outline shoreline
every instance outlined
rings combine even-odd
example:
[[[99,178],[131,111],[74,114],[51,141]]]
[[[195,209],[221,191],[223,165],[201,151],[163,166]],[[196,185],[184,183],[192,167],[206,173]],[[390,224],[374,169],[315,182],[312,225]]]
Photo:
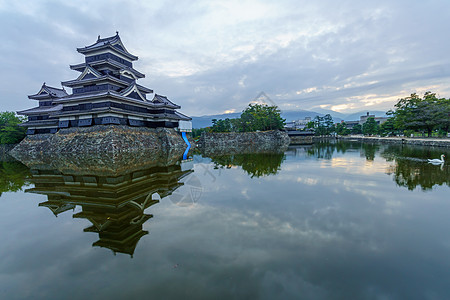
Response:
[[[332,137],[332,139],[348,141],[357,141],[369,143],[388,143],[395,144],[416,145],[422,146],[443,147],[450,147],[450,138],[418,138],[396,137],[381,137],[359,136],[339,136],[337,137]]]
[[[67,153],[67,154],[83,156],[88,154],[110,152],[113,154],[123,154],[143,149],[153,152],[165,152],[164,150],[171,152],[178,150],[184,150],[184,143],[180,136],[175,136],[166,132],[156,132],[149,133],[153,139],[150,144],[147,135],[142,136],[138,134],[143,140],[132,146],[127,142],[125,146],[119,142],[117,133],[113,131],[113,143],[107,138],[107,144],[113,145],[112,149],[107,149],[97,144],[93,147],[87,143],[82,143],[76,147],[71,143],[68,143],[67,137],[62,141],[64,145],[71,144],[71,151],[67,151],[66,147],[55,147],[58,143],[54,144],[45,139],[39,139],[35,141],[31,138],[21,144],[9,145],[2,145],[0,159],[5,160],[26,156],[52,156],[51,154],[61,155]],[[198,147],[203,154],[228,154],[262,152],[276,152],[283,151],[288,146],[297,144],[288,142],[289,137],[281,132],[277,131],[268,131],[266,132],[238,133],[210,133],[203,135],[201,141],[197,144],[192,142],[191,144]],[[450,148],[450,138],[418,138],[396,137],[378,137],[354,135],[348,136],[316,136],[312,137],[312,143],[325,140],[390,144],[413,145],[417,146]],[[95,137],[89,137],[95,140],[99,138],[99,132],[95,132]],[[130,130],[125,130],[128,136],[134,128]],[[145,141],[146,146],[140,145]],[[15,145],[17,149],[12,150]],[[108,131],[114,128],[108,128]],[[21,148],[22,151],[16,151]]]

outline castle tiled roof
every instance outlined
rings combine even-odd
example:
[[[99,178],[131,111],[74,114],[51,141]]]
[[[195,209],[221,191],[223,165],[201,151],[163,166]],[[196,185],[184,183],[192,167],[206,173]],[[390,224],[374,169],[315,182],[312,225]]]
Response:
[[[63,108],[63,105],[61,104],[57,104],[59,105],[51,106],[45,106],[37,107],[21,111],[16,112],[21,115],[29,115],[34,114],[47,113],[59,111]]]
[[[79,85],[96,83],[102,81],[112,81],[122,85],[126,86],[129,84],[128,82],[115,77],[110,75],[102,75],[101,77],[91,78],[79,80],[78,79],[67,81],[62,82],[61,84],[68,87],[71,87]]]
[[[57,126],[58,122],[58,119],[50,118],[51,119],[41,120],[27,121],[18,125],[19,126],[23,127],[38,126]]]
[[[178,108],[180,108],[180,106],[175,104],[176,103],[171,102],[166,96],[162,96],[162,95],[155,94],[155,95],[152,101],[154,103],[164,103],[164,104]]]
[[[44,82],[39,92],[33,95],[29,95],[28,98],[37,100],[41,99],[50,98],[60,98],[64,97],[68,95],[66,91],[64,89],[60,89],[48,86],[47,86],[45,82]]]
[[[80,94],[72,94],[66,97],[57,100],[57,103],[69,103],[73,100],[90,99],[96,99],[108,97],[111,97],[122,100],[126,100],[131,103],[139,104],[143,104],[146,106],[153,108],[170,108],[177,109],[181,107],[175,104],[170,101],[166,102],[162,102],[144,101],[128,97],[120,94],[122,93],[111,90],[107,91],[97,91],[88,93]]]
[[[186,121],[190,121],[193,119],[177,111],[175,111],[175,115],[181,120]]]
[[[51,95],[56,97],[59,98],[64,97],[68,95],[66,91],[64,89],[60,89],[48,86],[46,86],[46,90],[48,90]]]
[[[109,48],[114,49],[127,57],[132,60],[137,60],[138,58],[137,56],[133,55],[127,51],[120,39],[118,32],[116,32],[116,35],[111,37],[103,38],[98,37],[97,41],[93,44],[82,48],[77,48],[77,51],[84,54],[87,53],[106,48]]]
[[[129,71],[139,78],[145,78],[145,74],[142,73],[138,71],[133,68],[120,63],[114,60],[108,58],[106,59],[100,60],[88,63],[82,63],[74,65],[70,65],[70,68],[81,72],[85,69],[87,65],[94,66],[108,63],[106,64],[114,65],[115,67]]]

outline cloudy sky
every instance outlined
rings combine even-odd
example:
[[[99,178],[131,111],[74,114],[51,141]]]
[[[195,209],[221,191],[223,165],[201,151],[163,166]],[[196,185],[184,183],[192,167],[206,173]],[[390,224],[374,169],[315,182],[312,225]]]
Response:
[[[99,34],[103,37],[114,35],[117,29],[128,50],[140,58],[133,66],[147,76],[139,82],[181,105],[184,113],[195,116],[227,112],[242,111],[260,92],[264,92],[282,109],[331,109],[342,112],[349,112],[391,109],[398,98],[405,97],[414,92],[421,93],[430,90],[446,98],[450,97],[450,58],[448,34],[450,30],[450,0],[390,0],[364,1],[352,0],[282,1],[248,1],[244,0],[212,1],[83,1],[26,1],[0,0],[0,61],[2,68],[0,75],[0,110],[15,111],[32,107],[34,103],[26,97],[38,91],[44,81],[49,85],[59,87],[61,82],[77,78],[78,72],[70,70],[69,65],[83,62],[83,57],[75,49],[94,43]]]

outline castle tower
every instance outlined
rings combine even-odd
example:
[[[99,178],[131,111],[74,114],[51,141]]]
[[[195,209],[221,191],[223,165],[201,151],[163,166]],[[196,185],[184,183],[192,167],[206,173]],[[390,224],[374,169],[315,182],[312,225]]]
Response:
[[[45,99],[41,102],[52,101],[47,109],[35,108],[17,113],[28,116],[28,121],[22,125],[29,127],[28,134],[45,133],[54,133],[61,128],[112,124],[155,128],[159,127],[172,128],[179,128],[179,121],[190,121],[190,118],[176,111],[180,106],[170,101],[167,97],[156,94],[152,97],[153,90],[138,84],[137,80],[146,76],[134,69],[132,63],[139,58],[126,50],[117,31],[115,36],[104,38],[99,37],[94,44],[81,48],[77,48],[77,51],[85,56],[85,62],[70,66],[71,69],[81,73],[76,79],[62,82],[62,85],[72,89],[72,94],[69,95],[63,90],[48,87],[44,85],[39,93],[30,97]],[[44,87],[59,91],[49,100],[43,93]],[[52,124],[50,126],[49,121],[43,122],[43,120],[51,120]]]

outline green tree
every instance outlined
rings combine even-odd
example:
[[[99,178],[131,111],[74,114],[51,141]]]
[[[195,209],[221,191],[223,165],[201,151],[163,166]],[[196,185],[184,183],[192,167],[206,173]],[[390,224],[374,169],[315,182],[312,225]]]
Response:
[[[241,118],[235,118],[230,120],[232,129],[232,131],[237,132],[241,132],[243,131],[243,127],[242,120]]]
[[[245,132],[261,130],[262,131],[270,130],[283,129],[285,124],[285,119],[281,119],[281,112],[277,106],[272,106],[256,104],[250,104],[242,113],[240,118],[242,127],[240,131],[247,131]]]
[[[324,118],[320,116],[316,116],[313,120],[314,121],[315,135],[321,136],[327,134],[327,130],[324,124]]]
[[[211,128],[211,132],[240,132],[261,131],[283,129],[285,124],[285,120],[281,118],[281,111],[275,106],[271,106],[255,104],[256,105],[250,104],[242,113],[240,118],[230,119],[212,119],[213,126]]]
[[[330,114],[326,114],[323,119],[324,125],[326,129],[327,134],[329,134],[335,131],[335,129],[333,119],[331,115]]]
[[[14,144],[19,142],[25,137],[26,133],[26,129],[23,127],[17,126],[26,120],[24,117],[19,117],[13,112],[0,112],[0,144]]]
[[[356,124],[352,127],[351,132],[353,134],[361,134],[362,132],[362,126],[360,124]]]
[[[366,122],[363,124],[362,129],[363,134],[368,135],[373,135],[378,134],[379,130],[379,126],[373,117],[369,117]]]
[[[345,122],[341,122],[343,123],[338,123],[336,126],[336,134],[341,135],[347,135],[351,132],[349,131],[351,130],[347,129],[347,126]]]
[[[320,116],[316,116],[312,121],[314,125],[316,135],[326,135],[330,134],[335,131],[335,129],[332,117],[330,114],[326,114],[326,115],[322,117]]]
[[[213,122],[213,126],[211,127],[211,131],[214,132],[231,132],[232,130],[232,124],[229,118],[224,119],[226,120],[221,119],[217,120],[218,119],[213,119],[212,122]]]
[[[193,138],[197,138],[200,137],[203,132],[205,132],[209,131],[210,128],[208,127],[204,128],[193,128],[192,131],[192,136]]]
[[[388,118],[387,121],[380,125],[380,134],[390,136],[390,135],[394,135],[395,130],[395,126],[394,119],[392,118]]]
[[[306,128],[310,129],[314,129],[315,127],[315,122],[313,121],[311,121],[307,123]]]
[[[434,129],[448,131],[450,126],[450,99],[441,98],[437,98],[435,93],[428,92],[424,94],[423,98],[420,98],[415,92],[408,97],[400,99],[394,106],[394,110],[389,111],[388,114],[393,115],[395,128],[398,130],[404,130],[425,131],[430,137]]]

